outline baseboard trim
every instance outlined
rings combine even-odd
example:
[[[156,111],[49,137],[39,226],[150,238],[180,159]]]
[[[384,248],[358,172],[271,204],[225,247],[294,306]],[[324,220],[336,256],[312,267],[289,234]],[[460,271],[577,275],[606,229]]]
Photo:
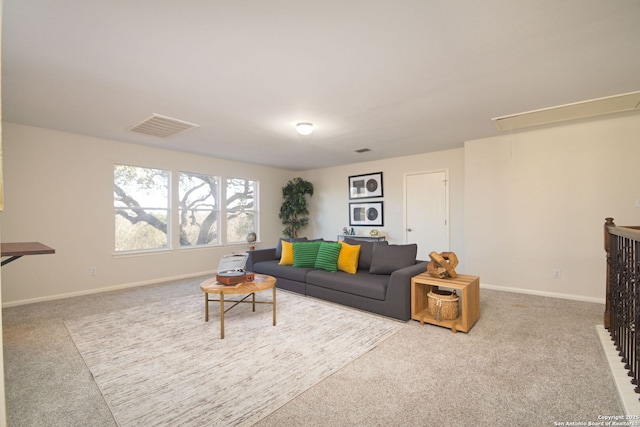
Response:
[[[596,325],[596,328],[614,380],[626,415],[636,415],[640,414],[640,405],[639,394],[635,393],[633,384],[631,384],[627,371],[624,366],[608,331],[601,325]]]
[[[67,298],[101,293],[123,289],[161,283],[177,280],[187,279],[200,276],[216,274],[216,270],[211,270],[207,271],[201,272],[146,280],[145,281],[135,282],[100,288],[86,290],[48,296],[36,298],[8,302],[2,304],[2,308],[5,308],[41,302],[49,301]]]
[[[2,303],[2,308],[29,304],[73,297],[100,293],[140,286],[160,283],[175,280],[187,279],[193,277],[216,274],[216,269],[206,271],[175,276],[145,280],[146,281],[135,282],[100,288],[35,298]],[[534,295],[548,297],[565,299],[605,304],[605,299],[580,296],[576,295],[555,293],[518,288],[507,287],[481,283],[480,285],[482,289],[487,289],[501,291]]]
[[[587,297],[578,295],[566,294],[533,290],[528,289],[516,288],[492,285],[484,283],[481,283],[480,285],[482,289],[486,289],[533,295],[556,298],[573,300],[585,302],[590,302],[602,304],[606,302],[604,298]]]

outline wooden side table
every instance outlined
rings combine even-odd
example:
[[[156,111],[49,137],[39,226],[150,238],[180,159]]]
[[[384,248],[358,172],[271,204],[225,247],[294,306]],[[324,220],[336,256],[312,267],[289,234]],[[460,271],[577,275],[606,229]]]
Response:
[[[468,332],[480,317],[480,303],[479,276],[463,275],[459,275],[455,278],[446,278],[442,279],[433,277],[427,273],[423,273],[415,276],[411,279],[411,318],[420,321],[421,324],[428,323],[449,328],[455,333],[456,331]],[[428,294],[433,288],[437,289],[440,287],[451,289],[460,290],[459,313],[458,318],[451,320],[436,320],[430,313],[428,309]]]
[[[276,326],[276,278],[271,276],[256,273],[254,281],[250,282],[244,282],[234,285],[224,285],[216,281],[216,278],[208,279],[201,283],[200,288],[204,292],[205,300],[205,321],[209,321],[209,301],[215,301],[219,302],[220,308],[220,338],[224,339],[224,313],[241,303],[251,303],[254,313],[257,304],[267,304],[272,305],[273,311],[273,326]],[[255,293],[264,291],[272,288],[272,301],[255,301]],[[235,303],[225,310],[225,295],[237,295],[244,294],[247,296],[239,300],[226,300],[226,302]],[[209,299],[210,294],[218,295],[220,299]],[[246,300],[251,297],[250,301]]]

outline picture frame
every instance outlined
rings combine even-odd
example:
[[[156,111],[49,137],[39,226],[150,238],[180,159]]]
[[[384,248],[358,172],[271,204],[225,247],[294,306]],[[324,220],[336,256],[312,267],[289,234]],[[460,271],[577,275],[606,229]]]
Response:
[[[350,176],[348,177],[349,183],[349,199],[374,198],[383,197],[383,173],[381,172],[367,174]]]
[[[355,202],[349,203],[349,226],[384,226],[384,222],[383,201],[372,201],[370,202]]]

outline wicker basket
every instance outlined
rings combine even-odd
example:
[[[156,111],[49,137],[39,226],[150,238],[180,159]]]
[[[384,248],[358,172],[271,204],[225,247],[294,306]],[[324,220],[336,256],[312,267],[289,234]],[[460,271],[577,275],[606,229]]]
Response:
[[[442,320],[452,320],[457,318],[459,314],[459,298],[455,291],[444,291],[437,289],[433,289],[428,294],[428,308],[429,312],[433,318],[439,321]]]

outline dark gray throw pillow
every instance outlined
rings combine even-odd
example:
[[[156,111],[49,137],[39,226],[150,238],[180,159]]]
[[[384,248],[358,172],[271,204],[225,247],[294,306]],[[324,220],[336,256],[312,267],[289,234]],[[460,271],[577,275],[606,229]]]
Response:
[[[278,245],[277,243],[274,259],[280,260],[282,255],[282,241],[293,242],[307,241],[307,237],[302,237],[304,238],[279,238]]]
[[[388,241],[384,241],[372,242],[354,239],[348,238],[344,238],[344,242],[350,245],[361,245],[358,262],[358,270],[369,270],[371,266],[372,255],[374,246],[377,245],[388,245]]]
[[[415,264],[417,253],[417,244],[410,244],[406,245],[374,245],[373,250],[370,271],[371,274],[390,274],[399,269],[410,266]]]

